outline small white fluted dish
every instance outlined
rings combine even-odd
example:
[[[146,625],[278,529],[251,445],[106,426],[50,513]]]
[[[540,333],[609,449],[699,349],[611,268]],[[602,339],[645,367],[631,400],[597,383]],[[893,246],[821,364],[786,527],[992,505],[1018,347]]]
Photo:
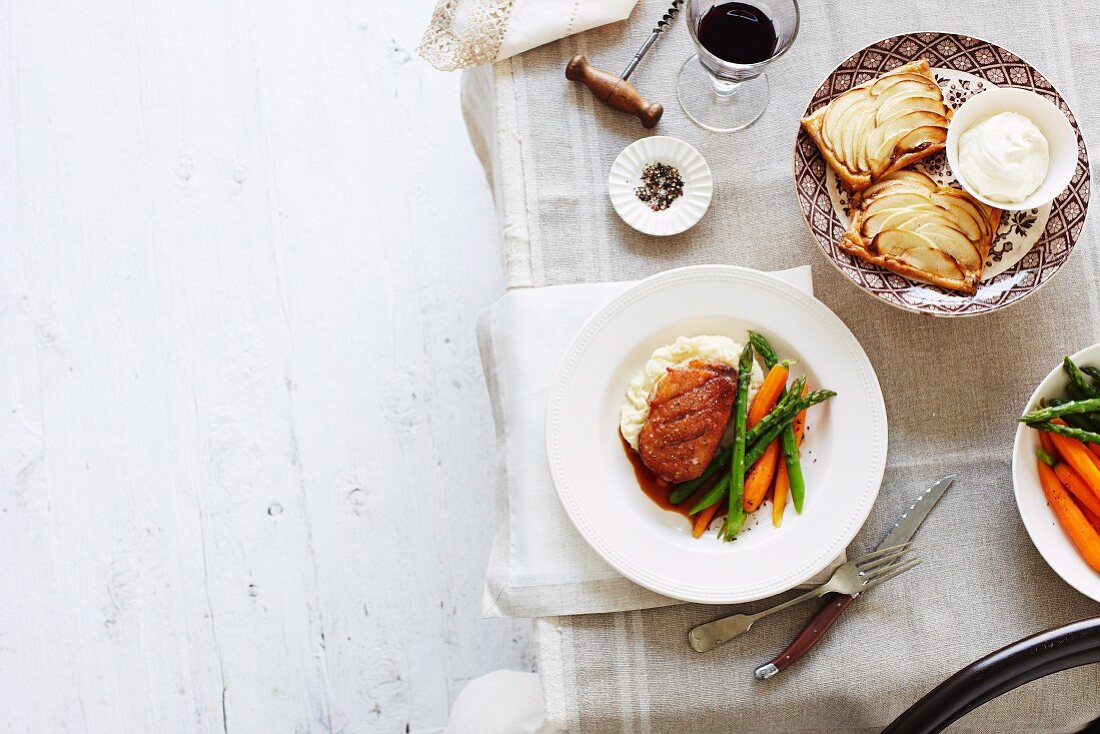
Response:
[[[1046,98],[1032,91],[1019,88],[1001,87],[993,88],[971,97],[955,111],[949,126],[946,142],[946,154],[951,168],[961,186],[975,198],[990,206],[1010,211],[1036,209],[1052,202],[1070,183],[1076,170],[1078,159],[1077,134],[1064,113]],[[1049,160],[1047,174],[1041,185],[1027,197],[1017,202],[1010,203],[988,199],[969,184],[965,174],[965,168],[960,165],[958,147],[960,136],[976,124],[1003,112],[1015,112],[1031,120],[1039,129],[1048,142]]]
[[[609,196],[615,211],[628,225],[643,233],[656,236],[667,236],[682,233],[698,222],[709,208],[713,191],[713,177],[709,166],[697,149],[681,139],[665,136],[652,136],[637,140],[622,151],[613,163],[609,176]],[[683,180],[683,195],[678,198],[665,210],[655,211],[637,197],[634,190],[640,185],[643,168],[652,163],[663,163],[675,167]]]

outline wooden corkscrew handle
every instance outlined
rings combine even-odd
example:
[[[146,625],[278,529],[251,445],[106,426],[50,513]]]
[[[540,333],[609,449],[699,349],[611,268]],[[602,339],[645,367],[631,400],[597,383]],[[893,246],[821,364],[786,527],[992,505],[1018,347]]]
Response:
[[[575,55],[567,65],[565,74],[568,79],[582,82],[598,99],[614,108],[636,116],[645,128],[653,128],[659,121],[663,113],[663,105],[656,103],[648,104],[635,87],[626,80],[590,65],[585,55]]]

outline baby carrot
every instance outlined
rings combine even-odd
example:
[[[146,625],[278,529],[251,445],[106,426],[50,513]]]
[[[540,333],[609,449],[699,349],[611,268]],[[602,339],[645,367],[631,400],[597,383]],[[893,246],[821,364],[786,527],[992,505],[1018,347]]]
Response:
[[[1100,497],[1100,469],[1093,460],[1093,454],[1085,448],[1082,442],[1052,432],[1050,436],[1058,453],[1080,476],[1096,496]]]
[[[1041,446],[1047,453],[1053,457],[1058,458],[1057,452],[1051,440],[1048,432],[1044,431],[1038,431],[1039,439]],[[1100,450],[1100,446],[1096,446],[1098,450]]]
[[[1079,508],[1085,516],[1088,521],[1093,528],[1100,532],[1100,516],[1099,516],[1091,511],[1086,507],[1078,503]]]
[[[699,512],[695,517],[693,527],[693,537],[697,539],[701,537],[708,527],[719,509],[723,503],[718,502]]]
[[[771,367],[752,403],[747,416],[747,425],[750,429],[762,420],[775,406],[782,394],[788,378],[790,361],[782,361]]]
[[[773,493],[773,499],[772,516],[773,526],[777,528],[781,526],[783,515],[784,514],[789,490],[789,477],[785,461],[781,462],[777,469],[776,481]]]
[[[1067,463],[1059,463],[1054,468],[1055,474],[1068,491],[1084,506],[1094,513],[1100,515],[1100,497],[1094,494],[1076,472]]]
[[[1094,570],[1100,572],[1100,535],[1073,501],[1052,469],[1041,461],[1037,461],[1038,469],[1042,487],[1048,501],[1063,528],[1086,562]]]
[[[774,478],[780,452],[780,439],[776,438],[768,445],[760,459],[751,468],[746,478],[743,499],[743,507],[746,512],[753,512],[760,507]]]

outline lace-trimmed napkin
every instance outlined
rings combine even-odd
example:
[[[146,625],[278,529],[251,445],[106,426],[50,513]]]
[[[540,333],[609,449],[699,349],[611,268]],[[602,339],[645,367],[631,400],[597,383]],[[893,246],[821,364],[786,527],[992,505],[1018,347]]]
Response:
[[[500,499],[493,547],[486,576],[483,612],[488,617],[537,617],[624,611],[673,605],[681,602],[651,592],[624,578],[592,550],[574,528],[559,501],[547,463],[545,447],[545,412],[549,391],[559,363],[572,338],[592,314],[635,282],[598,283],[512,290],[480,315],[477,329],[479,345],[492,406],[498,446]],[[808,292],[813,292],[809,266],[779,272],[774,275]],[[845,559],[843,555],[806,585],[820,583]]]
[[[439,0],[429,26],[418,48],[420,55],[440,70],[449,71],[498,61],[572,34],[627,18],[638,0]]]

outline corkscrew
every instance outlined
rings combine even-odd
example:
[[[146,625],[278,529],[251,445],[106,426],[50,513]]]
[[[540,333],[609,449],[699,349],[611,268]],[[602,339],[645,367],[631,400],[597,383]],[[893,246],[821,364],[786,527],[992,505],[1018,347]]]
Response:
[[[614,108],[631,114],[639,118],[645,128],[652,128],[660,121],[664,107],[658,103],[648,103],[634,86],[627,81],[645,55],[649,51],[661,34],[671,26],[684,0],[673,0],[672,4],[655,26],[650,35],[638,50],[622,74],[618,76],[592,66],[584,55],[575,55],[567,65],[565,74],[568,79],[582,82],[598,99]]]

